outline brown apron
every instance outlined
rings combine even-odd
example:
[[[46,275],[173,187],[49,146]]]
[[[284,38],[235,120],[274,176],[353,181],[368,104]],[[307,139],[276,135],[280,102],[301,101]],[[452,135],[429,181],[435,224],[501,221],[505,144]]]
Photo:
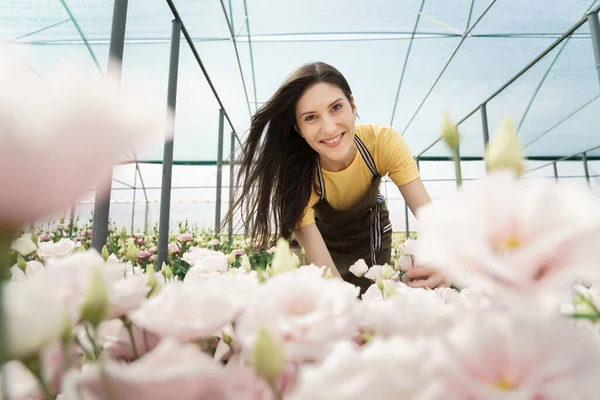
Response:
[[[320,164],[317,158],[318,185],[320,192],[320,200],[314,207],[316,224],[334,261],[336,267],[344,280],[361,288],[362,295],[373,282],[363,277],[357,277],[349,271],[349,267],[360,259],[364,260],[368,266],[390,263],[391,254],[392,228],[387,207],[384,198],[379,192],[381,177],[376,168],[374,160],[359,137],[355,135],[355,143],[364,161],[374,175],[368,194],[361,202],[354,207],[343,211],[335,209],[328,203],[325,197],[325,187]]]

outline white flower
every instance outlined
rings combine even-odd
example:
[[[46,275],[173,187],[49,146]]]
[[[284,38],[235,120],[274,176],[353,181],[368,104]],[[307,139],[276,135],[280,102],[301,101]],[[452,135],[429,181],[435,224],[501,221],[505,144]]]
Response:
[[[401,335],[412,337],[443,335],[456,321],[460,320],[461,315],[457,313],[454,306],[446,303],[431,290],[409,288],[409,291],[395,293],[387,299],[378,301],[365,302],[366,314],[361,324],[362,329],[377,334],[386,336]],[[397,314],[402,310],[401,315]]]
[[[394,270],[391,266],[386,264],[384,265],[375,265],[369,268],[368,272],[363,276],[375,282],[382,279],[389,280],[397,280],[399,276],[399,272]]]
[[[250,304],[237,321],[236,328],[243,349],[248,351],[252,348],[256,335],[261,328],[265,329],[277,340],[282,342],[288,359],[294,361],[317,359],[324,356],[324,353],[332,342],[353,337],[356,333],[362,312],[358,298],[360,288],[338,279],[326,279],[311,271],[298,269],[275,275],[260,285],[254,297],[248,300]]]
[[[213,275],[225,273],[229,269],[229,265],[227,261],[228,256],[221,252],[197,247],[191,247],[182,257],[191,267],[186,275],[186,281],[194,280],[198,278],[204,278],[204,275]]]
[[[407,340],[395,337],[387,340],[376,338],[361,348],[354,343],[345,341],[336,344],[329,356],[320,364],[304,366],[300,371],[297,385],[288,400],[362,400],[366,399],[383,400],[413,399],[418,400],[436,400],[445,398],[438,381],[435,368],[439,346],[437,342],[426,340]]]
[[[42,348],[58,338],[63,327],[65,312],[61,299],[53,286],[40,280],[31,279],[23,282],[11,282],[5,285],[4,314],[8,355],[8,359],[20,359],[37,354]]]
[[[137,309],[145,302],[150,289],[148,282],[148,275],[144,274],[140,274],[112,282],[109,298],[110,307],[110,311],[107,319],[119,318]]]
[[[37,252],[38,256],[39,256],[46,261],[55,258],[65,257],[73,253],[75,249],[75,243],[70,239],[66,238],[62,238],[57,243],[51,242],[39,242],[38,244],[39,248]]]
[[[37,245],[32,241],[30,233],[26,233],[11,243],[11,249],[17,252],[23,256],[29,255],[37,250]]]
[[[11,272],[12,276],[11,281],[23,281],[28,279],[34,276],[45,269],[44,265],[38,261],[30,261],[26,262],[26,268],[24,273],[17,265],[11,267]]]
[[[165,286],[159,293],[148,300],[137,310],[130,315],[131,320],[141,328],[146,329],[159,335],[173,337],[183,341],[189,341],[208,338],[212,337],[223,327],[234,320],[239,311],[239,304],[230,298],[227,291],[228,283],[225,279],[212,280],[190,283],[174,282]]]
[[[369,269],[369,268],[363,259],[359,259],[358,261],[351,266],[350,265],[349,271],[353,274],[358,277],[362,277]]]

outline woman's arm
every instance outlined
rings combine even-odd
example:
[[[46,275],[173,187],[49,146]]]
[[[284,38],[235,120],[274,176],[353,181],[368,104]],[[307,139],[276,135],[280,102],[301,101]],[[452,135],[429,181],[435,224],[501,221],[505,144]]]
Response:
[[[314,264],[319,267],[323,266],[327,266],[331,271],[334,276],[341,277],[340,273],[335,266],[332,258],[327,248],[323,238],[318,228],[315,223],[311,223],[296,230],[294,232],[295,237],[301,247],[305,249],[306,256],[309,262]]]
[[[417,179],[407,184],[398,187],[408,206],[416,217],[419,208],[431,202],[431,200],[420,178]]]

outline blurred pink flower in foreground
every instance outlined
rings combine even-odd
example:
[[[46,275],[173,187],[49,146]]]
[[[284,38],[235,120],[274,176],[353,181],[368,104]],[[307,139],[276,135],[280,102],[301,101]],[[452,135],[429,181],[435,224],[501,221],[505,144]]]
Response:
[[[600,338],[593,326],[577,326],[570,320],[557,315],[543,313],[524,315],[509,313],[482,311],[471,315],[467,320],[448,333],[445,340],[447,353],[437,378],[444,382],[445,390],[444,399],[453,400],[482,399],[490,400],[513,399],[534,400],[597,399],[600,392],[600,382],[597,378],[600,373]]]
[[[40,79],[5,46],[0,45],[0,223],[15,227],[39,217],[44,217],[73,203],[95,185],[110,177],[113,165],[129,157],[132,150],[136,150],[158,138],[164,139],[170,117],[164,106],[149,104],[146,98],[139,93],[122,88],[108,79],[100,77],[97,72],[89,74],[73,65],[66,66],[51,76]]]
[[[588,190],[540,179],[516,179],[512,174],[505,172],[493,172],[484,179],[465,186],[456,194],[434,202],[419,210],[420,239],[417,245],[416,262],[433,265],[458,285],[508,289],[513,293],[545,293],[561,289],[569,290],[573,280],[580,276],[597,279],[598,252],[597,248],[600,241],[600,200]]]

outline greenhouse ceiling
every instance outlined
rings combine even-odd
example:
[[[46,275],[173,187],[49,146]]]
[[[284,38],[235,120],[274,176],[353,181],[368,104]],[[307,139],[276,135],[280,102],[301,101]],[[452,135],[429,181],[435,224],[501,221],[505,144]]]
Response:
[[[347,76],[354,94],[361,122],[393,125],[405,137],[415,155],[427,149],[426,156],[445,157],[449,154],[441,143],[429,147],[439,136],[440,114],[445,110],[456,122],[471,114],[461,125],[461,156],[476,157],[483,156],[482,117],[478,107],[579,21],[600,5],[600,1],[578,0],[293,0],[129,0],[121,84],[142,84],[150,96],[166,104],[172,21],[178,14],[205,71],[182,36],[179,64],[174,162],[198,162],[216,160],[220,101],[237,135],[243,140],[251,116],[292,70],[304,63],[317,60],[331,63]],[[528,157],[561,157],[599,146],[600,87],[589,26],[585,23],[486,104],[490,136],[504,117],[513,117]],[[108,61],[114,0],[0,0],[0,38],[42,77],[67,60],[75,60],[104,74]],[[160,145],[138,155],[138,160],[161,161],[163,150]],[[229,149],[231,127],[227,123],[224,148]],[[600,156],[600,149],[587,153],[591,157]]]

